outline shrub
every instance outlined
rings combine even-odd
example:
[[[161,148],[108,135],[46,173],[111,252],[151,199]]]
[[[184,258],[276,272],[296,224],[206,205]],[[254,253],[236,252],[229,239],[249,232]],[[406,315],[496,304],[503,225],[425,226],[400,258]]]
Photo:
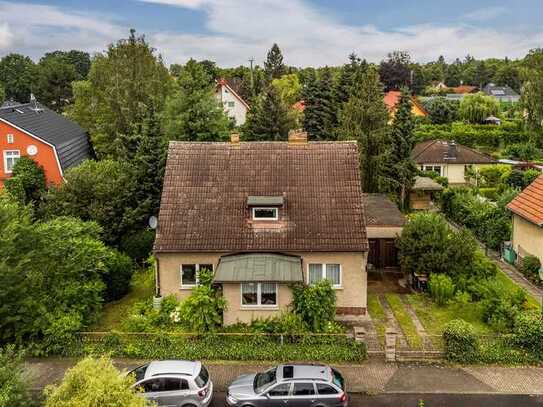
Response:
[[[0,407],[27,407],[30,403],[30,398],[29,391],[23,367],[22,353],[15,350],[14,346],[9,346],[4,349],[0,348]]]
[[[536,158],[540,155],[538,149],[534,144],[530,143],[515,143],[517,144],[512,144],[506,147],[503,153],[504,156],[511,159],[528,161]]]
[[[329,280],[325,279],[315,284],[309,286],[297,285],[293,286],[293,309],[295,313],[299,315],[308,326],[311,331],[316,332],[324,332],[329,322],[334,320],[336,308],[336,296]]]
[[[523,184],[524,188],[531,184],[537,178],[541,175],[540,171],[536,169],[529,169],[523,172]]]
[[[497,280],[487,280],[481,282],[478,289],[481,297],[481,303],[483,310],[482,318],[487,323],[493,327],[496,331],[505,332],[511,332],[515,319],[521,310],[525,309],[527,299],[527,295],[525,291],[521,289],[516,289],[512,292],[505,287]]]
[[[452,362],[461,363],[473,363],[479,360],[479,342],[472,325],[460,319],[456,319],[449,322],[446,326],[443,335],[446,359]]]
[[[106,287],[104,294],[104,300],[107,302],[117,300],[127,294],[130,288],[130,283],[134,270],[134,265],[131,258],[111,248],[110,254],[105,262],[107,270],[102,277]]]
[[[538,257],[530,255],[527,256],[522,259],[522,272],[528,276],[532,276],[538,277],[539,270],[541,269],[541,263]]]
[[[122,407],[138,407],[151,405],[145,399],[137,395],[135,390],[130,387],[134,382],[134,378],[122,375],[113,365],[109,358],[103,357],[96,359],[88,357],[79,362],[72,368],[67,371],[61,383],[57,386],[50,386],[45,389],[46,398],[45,407],[99,406]]]
[[[214,332],[222,323],[222,315],[227,306],[226,301],[216,290],[213,286],[213,278],[212,271],[204,269],[199,271],[198,275],[199,285],[193,289],[191,295],[183,301],[177,310],[181,320],[189,329],[195,332]]]
[[[450,277],[446,275],[442,274],[435,274],[435,273],[430,276],[429,283],[429,288],[430,294],[433,299],[439,306],[443,306],[447,304],[449,300],[453,297],[455,291],[455,287]]]
[[[434,124],[445,124],[450,123],[457,119],[459,106],[459,101],[450,101],[443,97],[432,98],[432,99],[424,104],[425,107],[429,114],[431,122]]]
[[[12,177],[5,181],[6,190],[19,202],[23,205],[31,204],[36,205],[41,201],[46,189],[46,180],[43,167],[39,165],[29,157],[23,156],[14,165],[12,173]]]
[[[143,264],[146,259],[150,256],[155,238],[155,231],[150,229],[145,229],[138,232],[124,236],[121,240],[120,249],[123,252],[139,264]]]
[[[518,314],[514,322],[513,337],[513,342],[517,345],[537,355],[541,358],[543,355],[543,321],[540,313],[528,313],[527,312]]]

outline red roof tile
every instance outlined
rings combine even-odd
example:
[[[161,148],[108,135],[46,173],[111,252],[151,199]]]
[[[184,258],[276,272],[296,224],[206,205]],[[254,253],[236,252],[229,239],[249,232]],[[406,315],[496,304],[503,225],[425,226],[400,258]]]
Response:
[[[384,102],[390,112],[395,109],[397,104],[398,104],[400,99],[401,93],[400,91],[388,91],[384,96]],[[428,114],[426,110],[422,104],[418,100],[418,99],[412,96],[411,99],[412,104],[416,106],[426,115]]]
[[[170,142],[155,247],[156,252],[219,251],[239,252],[272,251],[367,251],[363,202],[360,184],[358,150],[355,142],[311,142],[306,144],[290,145],[285,142],[244,142],[237,144],[219,143]],[[247,196],[284,196],[284,205],[279,209],[280,220],[268,228],[256,228],[250,219]]]
[[[510,202],[507,207],[514,213],[539,226],[543,226],[543,175],[541,175]]]

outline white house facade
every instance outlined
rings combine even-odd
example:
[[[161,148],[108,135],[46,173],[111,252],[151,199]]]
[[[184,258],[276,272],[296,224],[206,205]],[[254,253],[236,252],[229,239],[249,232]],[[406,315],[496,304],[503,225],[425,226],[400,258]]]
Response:
[[[223,106],[228,117],[233,119],[236,125],[240,126],[244,124],[246,120],[247,111],[249,110],[249,106],[228,84],[224,79],[220,79],[217,83],[216,92],[216,96],[218,100]]]

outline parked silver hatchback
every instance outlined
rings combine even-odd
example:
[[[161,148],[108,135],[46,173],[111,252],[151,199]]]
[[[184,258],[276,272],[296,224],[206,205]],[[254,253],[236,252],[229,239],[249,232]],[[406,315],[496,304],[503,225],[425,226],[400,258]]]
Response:
[[[133,370],[128,373],[135,376],[136,382],[133,387],[140,389],[144,397],[153,401],[160,406],[179,407],[207,407],[211,402],[213,391],[213,385],[208,372],[204,365],[197,361],[165,360],[163,361],[154,361]]]
[[[262,373],[243,375],[236,379],[228,388],[226,396],[226,404],[231,407],[348,407],[348,398],[343,377],[337,370],[325,365],[312,365],[290,364],[288,365],[280,365]]]

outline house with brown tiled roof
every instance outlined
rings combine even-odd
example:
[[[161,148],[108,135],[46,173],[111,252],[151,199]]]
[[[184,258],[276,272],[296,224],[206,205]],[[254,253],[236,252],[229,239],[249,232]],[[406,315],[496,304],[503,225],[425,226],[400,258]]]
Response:
[[[412,151],[411,157],[422,172],[435,172],[448,179],[449,184],[456,185],[469,183],[468,173],[471,171],[476,171],[486,166],[493,165],[497,163],[493,158],[474,149],[458,144],[454,141],[440,140],[429,140],[416,144]]]
[[[355,142],[308,142],[306,133],[292,133],[288,142],[239,142],[239,136],[233,135],[229,143],[170,142],[154,250],[157,261],[157,295],[162,296],[173,294],[180,300],[186,298],[198,283],[197,274],[202,268],[213,269],[215,283],[219,284],[229,307],[224,314],[224,324],[230,324],[274,316],[287,308],[292,301],[291,285],[295,283],[312,284],[327,278],[336,291],[338,316],[360,316],[366,313],[366,266],[368,249],[363,200],[360,181],[358,148]]]
[[[535,180],[509,203],[507,207],[513,213],[512,220],[513,224],[512,233],[512,243],[513,249],[517,255],[517,260],[521,260],[527,255],[533,255],[538,257],[543,264],[543,174]]]

